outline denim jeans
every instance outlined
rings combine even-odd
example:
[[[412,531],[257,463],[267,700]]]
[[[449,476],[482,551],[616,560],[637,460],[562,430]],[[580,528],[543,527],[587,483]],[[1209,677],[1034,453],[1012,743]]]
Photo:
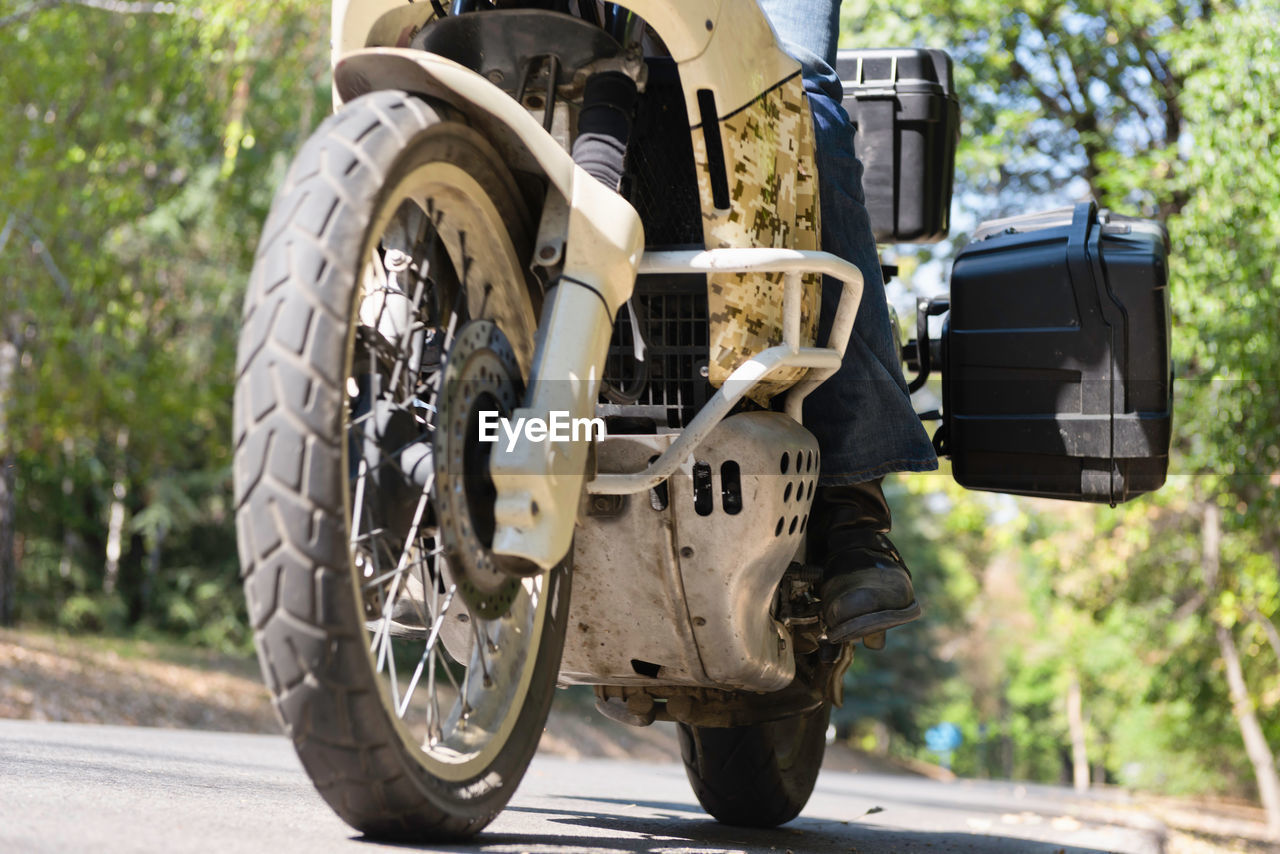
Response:
[[[839,28],[839,0],[759,0],[784,50],[800,62],[814,121],[823,249],[856,265],[864,277],[864,293],[840,370],[807,398],[804,408],[805,425],[816,437],[823,457],[819,485],[829,486],[873,480],[894,471],[926,471],[938,468],[933,446],[911,403],[901,369],[897,330],[891,329],[881,269],[862,188],[862,165],[854,153],[854,130],[841,104],[842,88],[834,67]],[[819,341],[826,340],[841,290],[839,283],[828,278],[823,285]]]

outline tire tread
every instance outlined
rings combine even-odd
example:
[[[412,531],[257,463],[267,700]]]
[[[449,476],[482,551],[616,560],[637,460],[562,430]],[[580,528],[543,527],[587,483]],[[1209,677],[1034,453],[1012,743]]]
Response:
[[[363,630],[352,607],[337,607],[347,558],[335,484],[342,478],[340,449],[330,438],[339,435],[344,388],[339,387],[350,286],[342,277],[355,275],[327,247],[364,232],[377,190],[404,144],[440,119],[431,105],[399,92],[379,92],[365,96],[327,120],[296,157],[268,215],[243,308],[243,333],[237,363],[237,402],[233,419],[237,526],[244,584],[259,657],[275,711],[322,796],[341,817],[364,833],[397,839],[461,839],[479,830],[496,814],[455,815],[437,807],[407,771],[407,759],[393,725],[369,705],[380,702],[370,689],[367,663],[342,650],[361,652]]]
[[[775,827],[796,818],[807,802],[814,787],[824,751],[829,708],[825,704],[814,711],[777,723],[725,728],[697,727],[681,724],[677,728],[682,758],[689,781],[700,804],[721,823],[752,827]],[[783,727],[799,727],[799,732],[790,734],[798,740],[797,753],[788,764],[780,761],[778,738],[788,737]]]

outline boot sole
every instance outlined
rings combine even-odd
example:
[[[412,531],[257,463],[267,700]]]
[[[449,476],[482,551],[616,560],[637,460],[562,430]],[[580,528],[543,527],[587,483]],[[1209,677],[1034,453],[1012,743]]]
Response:
[[[827,640],[832,643],[840,643],[859,639],[918,619],[922,613],[922,609],[917,599],[904,609],[881,611],[847,620],[827,629]]]

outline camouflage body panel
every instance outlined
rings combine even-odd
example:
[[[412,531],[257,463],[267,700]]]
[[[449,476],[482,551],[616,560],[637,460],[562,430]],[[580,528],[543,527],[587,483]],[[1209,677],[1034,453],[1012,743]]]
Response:
[[[812,118],[798,73],[763,93],[757,99],[719,123],[730,192],[730,209],[715,209],[706,146],[701,128],[694,128],[692,136],[703,217],[704,240],[707,248],[765,247],[818,250],[820,228]],[[719,387],[734,369],[761,350],[782,343],[783,309],[783,274],[714,274],[708,275],[710,382]],[[808,274],[804,277],[801,322],[802,347],[815,342],[820,305],[820,275]],[[772,379],[756,386],[748,396],[763,405],[804,376],[803,367],[779,371]]]

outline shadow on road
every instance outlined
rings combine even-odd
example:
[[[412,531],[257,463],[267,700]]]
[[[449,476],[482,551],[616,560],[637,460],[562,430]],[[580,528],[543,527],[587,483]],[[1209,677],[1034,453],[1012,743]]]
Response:
[[[762,829],[734,827],[717,823],[693,806],[672,802],[579,797],[573,800],[596,802],[614,808],[608,811],[580,811],[512,805],[505,811],[536,816],[553,825],[606,831],[614,836],[537,833],[527,835],[484,833],[472,843],[452,845],[412,845],[392,846],[408,850],[486,854],[524,854],[537,850],[623,852],[638,854],[683,854],[693,851],[709,854],[737,854],[744,851],[772,851],[800,854],[876,854],[892,852],[973,852],[977,854],[1000,854],[1016,852],[1028,854],[1096,854],[1099,850],[997,835],[921,831],[883,826],[859,825],[856,820],[836,821],[801,817],[780,828]],[[626,809],[643,809],[646,815],[627,816]]]

